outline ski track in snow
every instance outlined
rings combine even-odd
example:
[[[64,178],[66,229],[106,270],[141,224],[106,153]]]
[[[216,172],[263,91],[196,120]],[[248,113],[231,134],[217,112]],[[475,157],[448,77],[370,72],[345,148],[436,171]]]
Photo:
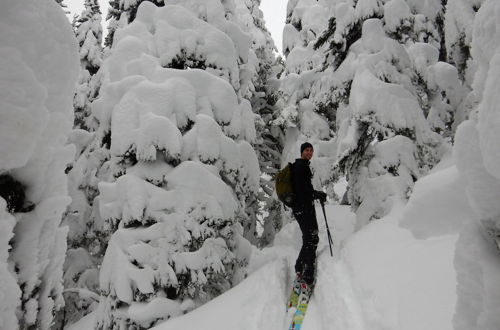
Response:
[[[154,328],[160,330],[201,328],[222,330],[229,329],[256,330],[267,330],[288,329],[289,325],[286,318],[285,307],[291,288],[292,278],[294,274],[293,266],[301,245],[297,241],[300,237],[300,230],[294,221],[284,228],[275,246],[258,252],[256,264],[248,278],[231,290],[196,310],[188,314],[159,325]],[[340,257],[343,241],[353,233],[355,217],[347,206],[327,205],[326,209],[328,221],[334,244],[332,257],[329,250],[325,222],[321,208],[317,209],[320,240],[318,248],[318,260],[317,283],[302,328],[304,330],[364,330],[375,323],[370,319],[380,317],[371,305],[370,296],[356,291],[355,283],[352,283],[352,272]],[[222,316],[225,322],[219,322]],[[228,314],[227,308],[233,309]],[[236,297],[245,297],[243,300]],[[238,301],[238,306],[233,305]]]
[[[454,270],[451,261],[457,235],[450,235],[424,240],[415,240],[410,233],[398,226],[397,217],[388,218],[353,236],[355,215],[345,206],[328,205],[326,210],[334,245],[332,258],[329,250],[323,215],[320,208],[318,213],[319,235],[317,283],[303,325],[302,330],[356,330],[451,329],[454,301]],[[294,221],[285,226],[276,237],[274,246],[260,250],[255,248],[249,267],[249,276],[238,285],[213,300],[189,313],[157,325],[154,329],[159,330],[203,329],[212,330],[270,330],[289,329],[285,311],[294,273],[294,264],[301,246],[298,224]],[[94,329],[81,323],[71,329],[86,330]],[[405,297],[412,297],[411,302]]]
[[[328,253],[324,253],[319,257],[318,268],[318,280],[311,303],[304,325],[304,329],[365,329],[362,325],[362,319],[361,308],[358,302],[353,298],[355,296],[346,266],[340,260],[332,260]]]
[[[345,239],[351,234],[353,229],[349,226],[354,223],[354,214],[350,218],[348,208],[340,206],[330,206],[327,210],[330,230],[334,238],[333,258],[330,254],[326,237],[326,231],[322,211],[317,209],[320,235],[320,243],[318,251],[317,282],[303,325],[303,330],[346,330],[362,330],[367,329],[365,319],[367,317],[379,317],[368,296],[363,297],[356,291],[349,268],[340,258],[341,248]],[[352,222],[345,223],[346,219]],[[369,315],[365,314],[370,311]]]
[[[300,231],[296,222],[292,222],[283,229],[275,246],[259,251],[249,276],[237,286],[204,305],[187,314],[157,325],[154,329],[159,330],[183,329],[234,330],[271,330],[288,329],[289,325],[286,319],[286,304],[291,288],[292,278],[294,274],[293,266],[301,245],[297,241],[300,237]],[[330,254],[324,220],[321,208],[317,209],[320,240],[318,248],[318,262],[317,281],[302,328],[304,330],[374,330],[391,329],[383,321],[373,302],[372,295],[368,292],[362,292],[354,282],[355,276],[349,265],[344,262],[341,254],[344,241],[353,233],[355,217],[347,206],[328,205],[326,209],[330,230],[333,237],[333,258]],[[90,330],[92,327],[73,327],[82,330]]]

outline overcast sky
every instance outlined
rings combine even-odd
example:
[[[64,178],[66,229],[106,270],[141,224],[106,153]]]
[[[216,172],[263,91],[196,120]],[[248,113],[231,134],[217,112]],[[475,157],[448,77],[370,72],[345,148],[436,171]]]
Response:
[[[286,14],[286,8],[288,0],[261,0],[261,9],[263,12],[267,27],[271,34],[280,53],[282,48],[282,35]],[[64,0],[63,2],[67,5],[68,9],[71,13],[71,18],[75,14],[80,14],[83,9],[83,4],[84,0]],[[101,10],[103,14],[103,19],[104,21],[107,11],[109,0],[98,0],[101,6]]]

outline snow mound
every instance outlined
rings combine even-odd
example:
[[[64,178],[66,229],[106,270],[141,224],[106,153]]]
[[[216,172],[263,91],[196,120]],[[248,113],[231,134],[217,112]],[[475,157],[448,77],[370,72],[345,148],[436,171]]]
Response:
[[[2,288],[2,301],[0,309],[0,328],[15,329],[20,322],[25,328],[49,329],[53,320],[53,313],[63,305],[62,268],[66,250],[66,229],[59,227],[62,215],[70,201],[67,190],[66,166],[73,158],[74,148],[66,144],[73,122],[72,103],[78,67],[77,45],[72,29],[59,5],[51,0],[8,0],[0,2],[0,112],[0,173],[10,175],[24,186],[26,195],[25,208],[12,216],[4,211],[6,203],[0,198],[0,219],[2,236],[0,240],[0,280]],[[4,294],[3,288],[9,288]],[[16,237],[9,243],[9,238]]]
[[[243,330],[258,329],[280,329],[282,325],[282,320],[285,316],[284,301],[286,286],[286,268],[283,260],[277,260],[267,264],[250,276],[236,287],[188,314],[171,320],[152,328],[156,330],[183,329],[239,329]]]

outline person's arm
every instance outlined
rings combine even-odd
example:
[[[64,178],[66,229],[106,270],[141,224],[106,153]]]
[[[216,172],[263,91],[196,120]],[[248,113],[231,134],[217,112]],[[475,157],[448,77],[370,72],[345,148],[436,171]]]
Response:
[[[311,200],[319,199],[322,203],[326,202],[326,194],[322,191],[318,190],[314,190],[312,183],[312,174],[311,169],[307,166],[299,165],[297,167],[296,176],[300,179],[297,185],[295,186],[301,194],[302,200]]]
[[[314,195],[314,199],[317,199],[322,203],[326,202],[327,196],[327,194],[326,193],[322,191],[314,190],[313,197]]]

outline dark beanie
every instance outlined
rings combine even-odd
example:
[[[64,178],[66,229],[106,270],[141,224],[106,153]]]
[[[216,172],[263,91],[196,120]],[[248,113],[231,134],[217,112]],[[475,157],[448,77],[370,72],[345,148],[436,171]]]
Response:
[[[307,142],[303,143],[300,147],[300,152],[301,156],[303,152],[306,148],[310,148],[314,149],[312,145],[313,144],[308,143],[310,142]]]

